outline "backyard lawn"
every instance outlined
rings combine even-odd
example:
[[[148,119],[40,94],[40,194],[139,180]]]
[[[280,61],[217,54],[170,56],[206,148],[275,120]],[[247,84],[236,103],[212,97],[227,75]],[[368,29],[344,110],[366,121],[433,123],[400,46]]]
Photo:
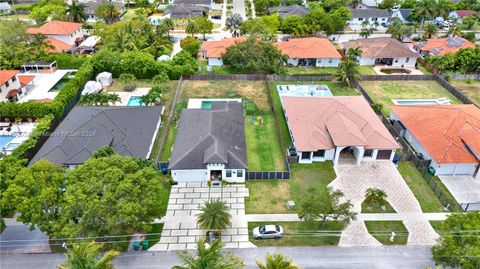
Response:
[[[396,212],[392,206],[387,202],[384,204],[385,210],[382,210],[382,208],[380,204],[372,201],[366,201],[366,200],[362,202],[361,207],[361,213],[396,213]]]
[[[440,221],[436,220],[438,221],[429,221],[431,226],[432,226],[433,229],[438,233],[442,232],[443,226],[443,222],[445,221]]]
[[[325,223],[322,228],[318,223],[310,224],[303,222],[248,222],[249,240],[258,247],[266,247],[273,246],[277,247],[282,246],[326,246],[337,245],[340,239],[342,227],[338,222],[329,221]],[[252,237],[252,229],[261,225],[267,225],[269,224],[274,224],[282,226],[284,230],[285,236],[280,239],[267,239],[257,240]]]
[[[270,180],[246,181],[246,186],[249,190],[249,197],[245,198],[246,214],[290,213],[298,212],[294,209],[288,210],[285,203],[292,199],[298,207],[303,196],[309,188],[317,188],[319,195],[327,195],[327,186],[336,176],[332,162],[320,162],[312,164],[291,164],[291,176],[290,180]]]
[[[285,171],[285,161],[283,157],[285,155],[281,148],[279,140],[277,135],[274,115],[269,114],[258,116],[246,116],[245,121],[245,131],[247,151],[248,169],[251,171]],[[253,123],[252,122],[252,117],[254,118]]]
[[[365,66],[359,66],[359,70],[361,75],[377,75],[373,68],[375,66],[369,65]]]
[[[402,221],[365,221],[365,224],[369,233],[381,243],[384,245],[405,245],[408,240],[408,231],[404,226]],[[394,231],[396,235],[394,238],[393,243],[390,239]]]
[[[382,114],[389,116],[390,114],[390,106],[393,104],[392,99],[435,99],[443,97],[450,99],[451,103],[456,104],[462,103],[452,95],[439,84],[435,81],[364,81],[362,84],[364,88],[375,102],[383,104]]]
[[[164,223],[157,223],[155,224],[150,224],[151,228],[149,232],[149,235],[147,235],[146,240],[148,240],[149,246],[149,248],[159,242],[163,228]]]
[[[286,75],[332,75],[339,69],[336,67],[311,67],[293,66],[289,66],[285,68],[286,70]]]
[[[203,74],[211,74],[209,73],[218,74],[243,74],[246,72],[239,70],[237,70],[231,67],[223,66],[211,66],[212,70],[211,72],[207,72],[206,67],[208,63],[207,61],[203,60],[199,60],[198,63],[201,67],[202,68],[200,73]]]
[[[425,180],[412,162],[399,162],[398,166],[398,170],[413,193],[416,198],[419,202],[423,212],[427,213],[438,212],[443,212],[443,206],[439,199],[435,195]]]
[[[470,81],[472,82],[468,83],[465,81],[461,81],[455,80],[457,81],[451,81],[450,83],[458,89],[460,90],[475,103],[480,106],[480,81]]]

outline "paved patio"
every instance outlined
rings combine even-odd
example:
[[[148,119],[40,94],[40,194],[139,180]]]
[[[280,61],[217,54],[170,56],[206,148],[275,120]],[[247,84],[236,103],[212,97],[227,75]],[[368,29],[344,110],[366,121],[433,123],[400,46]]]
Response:
[[[480,180],[477,180],[470,176],[439,176],[439,177],[443,183],[455,198],[459,204],[466,203],[476,203],[480,202]]]
[[[371,162],[365,162],[358,166],[346,162],[342,162],[334,167],[338,177],[328,185],[344,192],[343,200],[350,200],[353,205],[353,211],[361,213],[361,204],[365,198],[365,191],[369,188],[378,188],[386,192],[387,196],[387,200],[394,209],[399,213],[419,213],[418,217],[405,219],[403,222],[409,232],[408,245],[427,245],[434,244],[438,236],[422,213],[420,205],[394,165],[389,161],[373,161]],[[339,244],[341,246],[374,245],[373,237],[367,233],[365,225],[359,224],[362,220],[358,219],[343,231]]]
[[[231,227],[222,232],[222,240],[226,248],[237,248],[256,247],[248,241],[248,226],[245,211],[244,197],[247,192],[244,184],[239,184],[223,186],[213,186],[209,187],[206,182],[191,182],[189,183],[180,183],[172,187],[166,216],[163,219],[164,225],[160,241],[149,249],[149,251],[176,250],[195,249],[195,244],[200,238],[205,237],[205,232],[198,228],[195,215],[199,213],[199,209],[204,202],[210,199],[222,199],[230,208],[230,212],[232,215]]]

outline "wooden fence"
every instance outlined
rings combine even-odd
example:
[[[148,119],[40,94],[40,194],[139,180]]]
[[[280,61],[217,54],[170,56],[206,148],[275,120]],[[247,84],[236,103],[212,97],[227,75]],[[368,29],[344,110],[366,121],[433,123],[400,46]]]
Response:
[[[464,104],[475,104],[477,107],[480,106],[471,101],[468,97],[455,87],[450,84],[443,76],[439,75],[435,75],[433,79],[437,82],[444,88]]]

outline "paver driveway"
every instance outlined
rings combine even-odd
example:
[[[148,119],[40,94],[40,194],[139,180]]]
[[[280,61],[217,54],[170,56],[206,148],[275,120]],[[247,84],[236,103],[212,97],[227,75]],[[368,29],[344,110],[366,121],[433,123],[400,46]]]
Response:
[[[458,203],[475,203],[480,202],[480,180],[475,179],[471,176],[439,176],[439,177],[443,183],[455,198]]]
[[[421,209],[420,205],[409,188],[392,162],[388,161],[375,161],[371,162],[365,162],[358,166],[348,163],[341,163],[334,168],[338,177],[328,185],[344,192],[343,200],[350,200],[354,207],[353,211],[361,213],[361,204],[365,198],[365,191],[369,188],[377,188],[386,192],[387,196],[387,200],[398,213],[421,213]],[[419,214],[414,217],[402,220],[409,233],[407,245],[415,245],[434,244],[438,236],[433,229],[426,218],[421,214]],[[339,244],[341,246],[370,245],[377,245],[380,243],[366,232],[366,227],[361,220],[357,220],[350,225],[343,231]]]
[[[199,212],[200,206],[206,201],[210,199],[220,199],[226,203],[230,208],[230,212],[232,215],[231,227],[222,232],[222,240],[226,248],[233,248],[256,247],[248,241],[248,226],[245,214],[244,198],[246,191],[244,184],[239,184],[223,186],[211,186],[210,188],[206,182],[192,182],[190,183],[180,183],[172,187],[166,216],[164,218],[164,225],[160,241],[149,249],[149,251],[194,249],[196,243],[201,237],[205,237],[205,232],[198,228],[195,215]]]

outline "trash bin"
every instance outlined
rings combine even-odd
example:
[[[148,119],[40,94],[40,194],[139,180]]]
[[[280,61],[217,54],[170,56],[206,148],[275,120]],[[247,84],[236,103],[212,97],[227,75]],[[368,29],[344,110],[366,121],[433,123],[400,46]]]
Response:
[[[140,243],[138,241],[134,241],[133,244],[133,249],[137,251],[138,250],[140,249]]]
[[[166,175],[168,170],[166,167],[162,167],[164,168],[161,168],[162,174]]]
[[[397,164],[399,161],[399,156],[395,155],[392,161],[393,161],[394,164]]]
[[[141,242],[142,246],[142,250],[147,250],[149,248],[149,244],[148,240],[142,240]]]
[[[429,167],[428,169],[428,173],[431,175],[435,175],[436,171],[433,167]]]

